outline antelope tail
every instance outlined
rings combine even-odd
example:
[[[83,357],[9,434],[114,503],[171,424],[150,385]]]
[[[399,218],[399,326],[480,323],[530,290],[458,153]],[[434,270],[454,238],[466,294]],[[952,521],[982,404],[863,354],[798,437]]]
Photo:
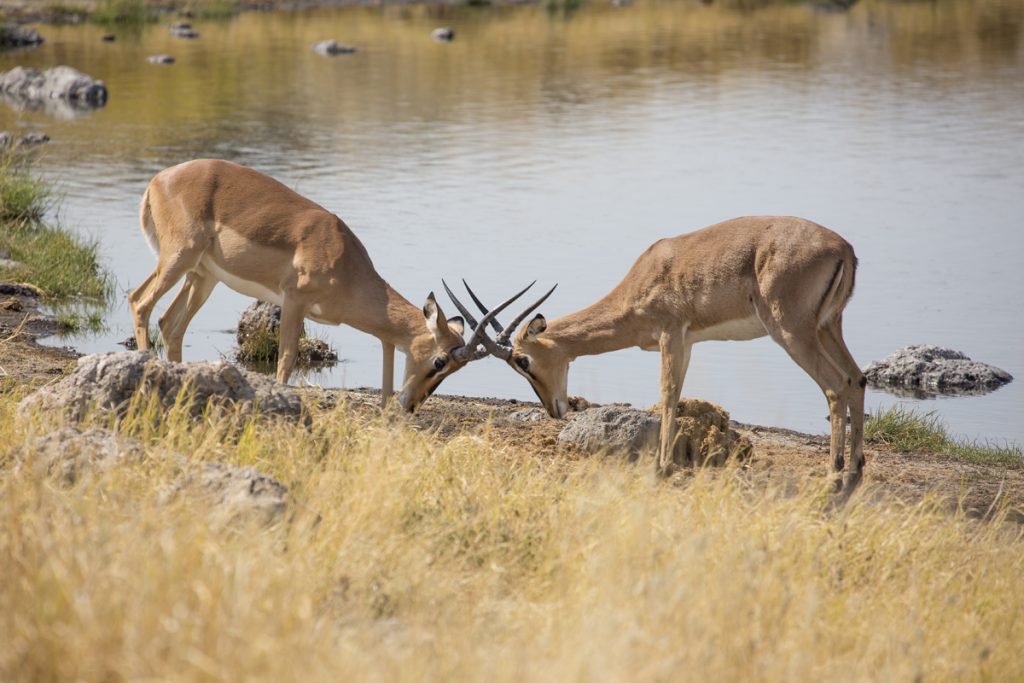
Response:
[[[149,188],[148,186],[142,198],[140,206],[140,226],[143,234],[149,246],[155,255],[159,255],[160,249],[159,242],[157,238],[155,224],[152,217],[152,212],[149,197]]]
[[[838,262],[829,286],[819,306],[818,315],[818,323],[819,327],[826,325],[840,314],[851,297],[853,293],[857,260],[853,255]]]

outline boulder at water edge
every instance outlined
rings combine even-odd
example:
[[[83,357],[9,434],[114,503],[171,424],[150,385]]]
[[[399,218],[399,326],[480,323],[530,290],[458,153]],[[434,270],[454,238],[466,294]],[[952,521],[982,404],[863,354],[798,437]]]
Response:
[[[13,25],[0,25],[0,48],[30,47],[42,44],[44,40],[36,30],[31,28]]]
[[[972,360],[961,352],[930,345],[912,345],[899,350],[882,360],[871,363],[864,371],[868,381],[872,386],[922,397],[944,394],[972,394],[985,393],[1012,381],[1012,376],[1004,370]]]
[[[0,91],[9,98],[28,102],[61,99],[78,103],[84,106],[103,106],[109,97],[104,81],[97,80],[69,66],[58,66],[42,72],[35,68],[18,67],[6,72],[0,72]]]

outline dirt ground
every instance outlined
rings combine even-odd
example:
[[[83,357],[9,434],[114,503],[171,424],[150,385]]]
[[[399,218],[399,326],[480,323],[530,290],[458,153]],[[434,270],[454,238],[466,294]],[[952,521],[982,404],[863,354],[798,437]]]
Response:
[[[933,495],[952,511],[959,506],[971,516],[984,517],[1005,504],[1009,509],[1008,519],[1024,524],[1024,468],[966,463],[926,453],[902,453],[866,444],[866,482],[860,494],[912,503]],[[557,442],[565,421],[549,419],[536,403],[502,399],[435,395],[411,418],[413,427],[443,441],[459,434],[479,434],[549,453],[551,457],[569,459],[593,457]],[[40,310],[37,297],[13,293],[0,284],[0,391],[7,392],[26,385],[37,386],[50,382],[73,369],[78,355],[73,349],[42,346],[35,340],[54,333],[56,325]],[[811,479],[826,484],[828,445],[827,437],[803,434],[787,430],[732,422],[730,426],[751,441],[754,452],[742,465],[754,482],[777,482],[794,486]],[[340,400],[348,401],[357,410],[373,413],[379,410],[379,392],[371,389],[346,390],[309,390],[310,396],[331,408]],[[653,468],[653,458],[641,458],[635,466]],[[580,398],[582,408],[588,403]]]
[[[0,390],[9,391],[13,386],[27,385],[41,385],[62,375],[73,367],[78,354],[71,349],[39,345],[36,340],[56,333],[58,325],[41,310],[38,297],[28,294],[29,286],[0,283]]]
[[[866,444],[865,484],[860,493],[879,499],[897,499],[911,504],[933,495],[951,512],[959,506],[971,517],[987,517],[1004,505],[1008,506],[1008,519],[1024,524],[1024,468],[966,463],[926,453],[902,453]],[[415,426],[444,440],[458,434],[486,434],[491,438],[536,449],[560,458],[596,457],[558,443],[558,436],[566,421],[549,419],[537,403],[490,398],[435,395],[427,400],[412,419]],[[771,427],[741,424],[734,421],[729,425],[753,443],[753,452],[742,466],[754,482],[777,482],[793,488],[808,480],[819,480],[824,487],[828,483],[828,438]],[[379,391],[366,389],[327,391],[320,396],[325,405],[330,406],[340,400],[346,400],[363,410],[378,411]],[[653,457],[639,459],[635,466],[654,468]]]

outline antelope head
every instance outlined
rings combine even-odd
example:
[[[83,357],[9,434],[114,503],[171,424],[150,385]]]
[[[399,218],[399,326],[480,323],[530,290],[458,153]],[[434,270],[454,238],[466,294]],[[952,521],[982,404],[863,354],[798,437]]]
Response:
[[[470,362],[489,355],[489,350],[480,347],[482,339],[486,338],[485,328],[496,316],[528,290],[529,286],[490,311],[486,311],[479,323],[471,316],[446,318],[431,291],[422,309],[427,330],[414,338],[407,353],[405,375],[398,399],[403,411],[414,412],[423,401],[434,392],[443,380]],[[468,340],[464,339],[466,320],[475,329]]]
[[[554,292],[556,284],[538,300],[518,316],[507,326],[502,327],[492,315],[489,321],[498,335],[492,340],[484,331],[480,340],[484,347],[484,355],[493,355],[503,360],[515,371],[527,380],[551,417],[562,418],[568,410],[567,383],[568,368],[572,359],[551,339],[544,334],[547,324],[544,316],[538,314],[511,339],[518,326]],[[468,311],[458,300],[447,285],[443,283],[447,292],[453,303],[468,320],[473,320]],[[464,286],[478,308],[487,313],[487,309],[463,279]]]

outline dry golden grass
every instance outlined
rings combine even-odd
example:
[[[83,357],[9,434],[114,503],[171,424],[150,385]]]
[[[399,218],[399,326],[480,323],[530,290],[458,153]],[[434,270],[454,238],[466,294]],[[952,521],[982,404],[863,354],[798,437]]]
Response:
[[[656,482],[651,467],[598,458],[571,462],[466,435],[443,442],[412,430],[399,418],[367,419],[343,408],[315,415],[312,429],[280,423],[255,423],[237,432],[222,418],[192,423],[177,409],[154,424],[156,411],[142,408],[119,428],[144,442],[153,457],[64,489],[28,468],[11,468],[8,453],[55,425],[53,415],[17,418],[10,394],[0,402],[0,548],[0,680],[535,680],[1022,680],[1024,665],[1018,649],[1024,633],[1024,544],[1019,527],[999,520],[983,523],[944,513],[928,504],[879,503],[862,494],[840,511],[829,511],[827,496],[809,486],[796,492],[736,469],[711,469],[669,484]],[[253,465],[289,485],[294,501],[289,518],[273,529],[223,528],[195,500],[160,504],[158,493],[176,474],[156,453],[171,447],[196,459]]]

